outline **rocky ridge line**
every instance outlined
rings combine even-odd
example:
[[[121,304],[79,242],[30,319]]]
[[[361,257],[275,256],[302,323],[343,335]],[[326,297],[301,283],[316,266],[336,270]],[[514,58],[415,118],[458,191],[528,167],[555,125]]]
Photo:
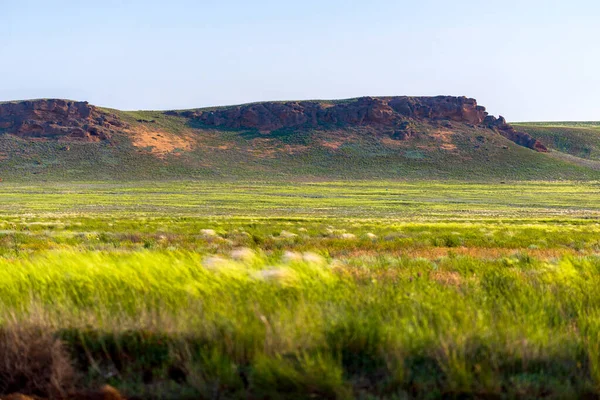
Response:
[[[541,152],[548,151],[544,145],[528,134],[515,129],[501,116],[497,118],[488,114],[485,107],[477,105],[476,99],[448,96],[426,97],[401,97],[366,97],[338,102],[298,101],[256,103],[208,110],[169,111],[165,114],[186,117],[208,127],[232,129],[255,129],[265,133],[281,129],[295,129],[325,127],[371,126],[389,132],[397,139],[407,139],[417,133],[410,129],[410,121],[452,121],[478,127],[490,129],[519,145]],[[85,102],[54,99],[0,103],[0,132],[9,133],[27,139],[52,139],[70,141],[98,142],[110,139],[113,132],[126,130],[129,126],[115,116]]]
[[[256,129],[264,133],[286,128],[314,128],[324,126],[372,126],[395,130],[394,137],[405,139],[414,133],[406,128],[411,120],[447,120],[491,129],[510,140],[522,146],[542,152],[548,151],[544,145],[526,133],[518,131],[506,122],[503,117],[497,118],[488,114],[485,107],[477,105],[476,100],[471,98],[448,96],[426,97],[401,97],[363,97],[343,102],[332,103],[312,101],[268,102],[226,107],[210,110],[169,111],[169,115],[177,115],[192,119],[206,126],[233,129]]]
[[[49,99],[45,100],[29,100],[16,102],[0,103],[0,130],[27,139],[50,139],[95,142],[108,140],[115,131],[126,127],[125,123],[120,120],[117,116],[106,113],[86,102],[80,102],[56,99]]]

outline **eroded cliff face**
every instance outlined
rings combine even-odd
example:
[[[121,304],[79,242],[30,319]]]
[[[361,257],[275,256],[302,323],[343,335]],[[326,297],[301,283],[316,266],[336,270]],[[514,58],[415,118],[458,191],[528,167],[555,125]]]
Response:
[[[411,121],[439,122],[452,121],[491,130],[522,146],[543,152],[547,150],[542,144],[526,133],[518,131],[503,119],[488,115],[484,107],[477,105],[476,100],[464,97],[441,96],[433,97],[402,97],[365,97],[344,101],[333,102],[301,101],[257,103],[206,110],[171,111],[166,114],[186,117],[205,126],[229,129],[254,129],[266,133],[280,129],[297,129],[337,127],[368,126],[391,134],[394,139],[406,140],[418,133],[411,130]],[[8,133],[27,139],[99,142],[110,138],[116,131],[131,133],[130,127],[113,114],[107,113],[85,102],[50,99],[0,103],[0,133]]]
[[[29,139],[38,139],[71,140],[95,142],[109,139],[114,131],[125,127],[124,123],[115,116],[101,111],[96,107],[84,102],[79,102],[63,100],[47,99],[49,100],[34,100],[4,103],[0,103],[0,131]]]
[[[237,106],[207,111],[184,111],[179,114],[197,120],[208,125],[230,128],[251,128],[268,131],[284,128],[309,127],[332,124],[341,126],[376,124],[389,126],[401,123],[407,118],[420,119],[448,119],[478,124],[487,116],[484,107],[477,106],[475,100],[462,97],[441,97],[407,97],[379,98],[365,97],[341,103],[332,104],[311,101],[291,102],[268,102]]]
[[[327,126],[369,126],[390,128],[395,129],[395,137],[408,138],[413,134],[405,129],[409,120],[448,120],[492,129],[518,144],[539,151],[547,151],[545,147],[526,133],[517,131],[502,118],[498,119],[488,115],[484,107],[477,105],[476,99],[448,96],[426,97],[403,97],[384,97],[380,98],[364,97],[344,102],[331,103],[310,101],[288,102],[269,102],[235,106],[212,110],[194,110],[168,113],[187,117],[207,126],[235,129],[256,129],[265,133],[284,128],[311,128]]]
[[[488,127],[495,130],[503,136],[517,144],[533,149],[539,152],[548,152],[548,149],[540,142],[528,134],[524,132],[517,131],[513,126],[509,125],[503,117],[496,118],[492,116],[487,116],[483,123]]]

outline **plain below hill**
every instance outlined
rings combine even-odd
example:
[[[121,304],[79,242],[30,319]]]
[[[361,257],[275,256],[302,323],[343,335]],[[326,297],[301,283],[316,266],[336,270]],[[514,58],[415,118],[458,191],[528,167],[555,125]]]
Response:
[[[121,111],[96,107],[85,102],[51,99],[19,101],[0,103],[0,178],[7,180],[113,180],[220,179],[396,179],[521,180],[600,179],[599,125],[572,126],[527,124],[511,126],[501,117],[493,117],[473,99],[452,96],[420,97],[374,97],[329,101],[292,101],[255,103],[235,106],[173,111]]]

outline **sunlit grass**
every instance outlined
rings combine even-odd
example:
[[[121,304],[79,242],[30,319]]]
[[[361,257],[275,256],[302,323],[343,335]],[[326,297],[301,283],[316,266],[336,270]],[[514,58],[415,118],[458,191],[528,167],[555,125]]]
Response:
[[[45,332],[44,340],[61,342],[79,376],[75,384],[94,387],[108,382],[128,394],[151,398],[427,398],[478,394],[482,396],[576,398],[600,392],[600,235],[598,186],[568,183],[510,184],[502,196],[497,193],[504,185],[375,182],[346,185],[339,183],[306,184],[304,188],[271,184],[246,184],[251,196],[239,186],[191,183],[116,185],[104,184],[50,185],[28,195],[27,187],[5,186],[0,189],[0,346],[6,332]]]

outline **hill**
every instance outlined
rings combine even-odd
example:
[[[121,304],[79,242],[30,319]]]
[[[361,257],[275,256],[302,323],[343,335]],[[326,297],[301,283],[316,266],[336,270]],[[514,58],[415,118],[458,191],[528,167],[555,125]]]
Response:
[[[566,160],[598,170],[600,169],[600,122],[538,122],[534,123],[520,123],[514,125],[519,129],[527,133],[543,144],[549,149],[553,150],[552,155],[560,159]]]
[[[46,99],[0,103],[0,177],[6,180],[74,180],[193,179],[460,179],[479,180],[490,179],[598,179],[600,175],[595,163],[597,137],[587,133],[598,130],[592,125],[580,128],[586,133],[569,126],[569,139],[552,140],[552,130],[534,124],[510,125],[501,117],[493,117],[473,99],[447,96],[427,97],[401,97],[368,97],[330,101],[296,101],[255,103],[235,106],[173,111],[123,111],[100,108],[87,103],[68,100]]]

